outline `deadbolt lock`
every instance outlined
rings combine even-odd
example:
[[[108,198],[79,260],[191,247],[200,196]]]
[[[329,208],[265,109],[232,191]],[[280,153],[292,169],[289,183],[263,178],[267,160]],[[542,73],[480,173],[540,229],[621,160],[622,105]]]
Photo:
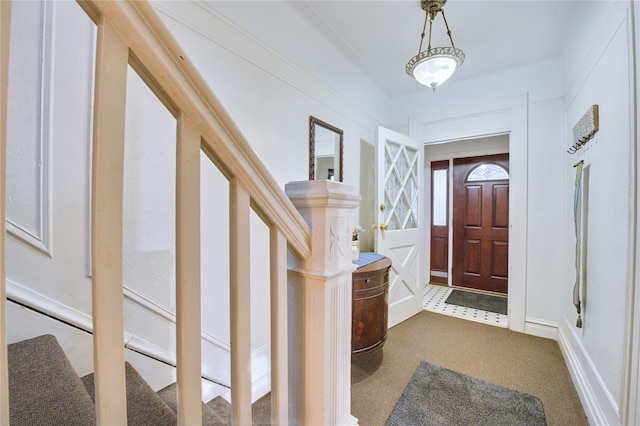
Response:
[[[385,212],[383,211],[387,208],[386,207],[384,204],[380,204],[379,208],[381,212]]]

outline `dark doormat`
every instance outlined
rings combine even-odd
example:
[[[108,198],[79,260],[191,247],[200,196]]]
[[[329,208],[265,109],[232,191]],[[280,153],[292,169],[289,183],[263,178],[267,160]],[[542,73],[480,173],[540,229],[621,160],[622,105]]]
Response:
[[[453,290],[444,303],[460,306],[507,315],[507,303],[508,299],[505,297],[494,296],[466,291],[457,290]]]
[[[531,395],[487,382],[422,361],[419,365],[387,421],[385,426],[428,425],[435,426],[454,425],[458,426],[497,425],[512,426],[516,425],[539,426],[547,425],[543,405],[540,399]]]

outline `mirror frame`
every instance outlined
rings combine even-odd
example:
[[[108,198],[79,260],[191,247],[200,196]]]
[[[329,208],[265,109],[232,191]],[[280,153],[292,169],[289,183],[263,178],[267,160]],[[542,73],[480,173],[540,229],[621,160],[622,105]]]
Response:
[[[335,127],[313,116],[309,116],[309,180],[315,180],[315,130],[316,126],[320,126],[339,135],[339,162],[338,181],[343,183],[343,130]]]

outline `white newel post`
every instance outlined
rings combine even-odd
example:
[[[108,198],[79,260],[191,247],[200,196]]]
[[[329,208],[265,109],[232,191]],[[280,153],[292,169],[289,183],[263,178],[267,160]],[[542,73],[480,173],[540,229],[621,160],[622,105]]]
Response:
[[[289,377],[290,423],[309,425],[357,425],[357,419],[351,415],[350,399],[351,349],[352,272],[355,268],[351,259],[351,234],[353,226],[350,219],[350,210],[358,207],[361,197],[355,193],[351,185],[333,181],[303,181],[290,183],[285,186],[285,192],[312,229],[312,256],[306,260],[291,259],[289,267],[288,282],[289,301]]]

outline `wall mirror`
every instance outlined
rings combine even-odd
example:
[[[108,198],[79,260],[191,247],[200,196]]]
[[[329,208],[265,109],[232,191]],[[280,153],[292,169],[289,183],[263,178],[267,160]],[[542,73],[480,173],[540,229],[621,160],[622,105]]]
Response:
[[[310,115],[309,122],[309,180],[330,180],[343,181],[343,131]]]

